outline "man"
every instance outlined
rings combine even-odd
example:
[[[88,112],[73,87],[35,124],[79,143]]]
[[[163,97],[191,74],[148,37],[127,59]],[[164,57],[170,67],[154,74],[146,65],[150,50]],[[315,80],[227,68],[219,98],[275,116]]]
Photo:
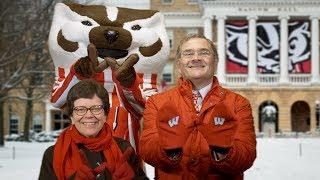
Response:
[[[156,173],[159,179],[224,179],[228,180],[239,179],[243,179],[243,172],[247,169],[251,167],[256,157],[256,144],[252,113],[251,107],[247,99],[229,90],[222,88],[219,84],[217,79],[214,75],[216,71],[218,62],[216,47],[211,41],[200,35],[193,35],[183,40],[178,48],[176,56],[177,60],[177,68],[182,77],[179,80],[177,87],[165,92],[150,97],[146,105],[146,109],[144,112],[144,128],[141,136],[140,145],[140,155],[146,162],[156,168]]]

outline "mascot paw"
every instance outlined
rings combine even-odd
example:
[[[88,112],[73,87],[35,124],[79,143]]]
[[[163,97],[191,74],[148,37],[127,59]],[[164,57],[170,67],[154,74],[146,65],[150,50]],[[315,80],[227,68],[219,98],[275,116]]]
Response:
[[[88,56],[81,58],[74,64],[75,73],[81,76],[86,78],[90,78],[96,73],[102,72],[102,71],[108,67],[108,64],[105,62],[99,63],[97,59],[97,50],[94,44],[89,44],[87,48],[88,54]]]
[[[74,65],[74,67],[76,74],[86,78],[91,78],[94,74],[95,72],[92,64],[89,58],[87,57],[82,57],[84,58],[80,58]]]
[[[114,71],[116,79],[119,81],[122,86],[126,87],[130,87],[134,82],[136,77],[136,73],[134,67],[133,67],[139,60],[139,56],[136,54],[132,54],[125,60],[123,64],[119,65],[114,58],[106,58],[105,61],[111,68]]]

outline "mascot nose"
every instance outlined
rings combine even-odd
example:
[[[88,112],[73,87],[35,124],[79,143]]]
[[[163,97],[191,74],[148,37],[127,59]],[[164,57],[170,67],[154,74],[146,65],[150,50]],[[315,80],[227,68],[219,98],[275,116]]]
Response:
[[[117,31],[113,30],[106,30],[104,33],[104,35],[109,44],[111,44],[116,41],[119,36],[119,33]]]

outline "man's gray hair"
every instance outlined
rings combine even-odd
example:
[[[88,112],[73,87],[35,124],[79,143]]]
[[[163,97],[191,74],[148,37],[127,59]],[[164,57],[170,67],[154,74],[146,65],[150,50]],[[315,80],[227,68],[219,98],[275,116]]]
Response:
[[[211,48],[212,54],[213,52],[214,61],[218,61],[218,55],[216,46],[212,41],[208,39],[204,36],[199,34],[192,34],[185,37],[185,38],[181,40],[179,45],[177,49],[176,55],[176,59],[180,59],[181,57],[181,48],[183,44],[191,39],[195,38],[199,38],[204,39],[208,42]]]

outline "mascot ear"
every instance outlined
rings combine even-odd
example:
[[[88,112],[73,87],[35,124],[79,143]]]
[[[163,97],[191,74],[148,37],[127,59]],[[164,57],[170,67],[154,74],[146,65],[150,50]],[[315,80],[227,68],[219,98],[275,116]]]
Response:
[[[73,15],[72,17],[72,13],[69,13],[73,11],[65,4],[63,3],[57,3],[55,6],[55,18],[60,19],[58,20],[68,19],[72,19]]]
[[[148,22],[147,26],[153,27],[160,26],[162,24],[164,24],[164,18],[162,14],[158,12],[156,13],[152,16]]]

